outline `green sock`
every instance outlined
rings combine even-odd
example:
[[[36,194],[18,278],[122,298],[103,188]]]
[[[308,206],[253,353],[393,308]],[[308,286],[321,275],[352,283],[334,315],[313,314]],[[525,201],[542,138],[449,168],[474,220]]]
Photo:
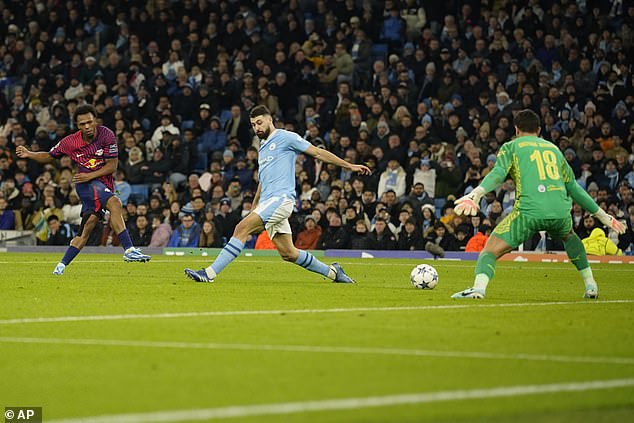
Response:
[[[565,250],[570,260],[575,266],[577,270],[581,271],[589,267],[586,252],[582,243],[580,239],[576,234],[572,234],[564,243]]]
[[[575,266],[580,273],[581,276],[587,289],[596,288],[596,283],[593,277],[592,271],[589,265],[585,249],[579,237],[575,234],[572,234],[564,243],[565,249],[570,260]]]
[[[492,279],[495,273],[496,265],[496,258],[494,254],[489,252],[484,252],[479,255],[476,265],[475,272],[475,279],[474,288],[481,290],[486,290],[489,280]]]

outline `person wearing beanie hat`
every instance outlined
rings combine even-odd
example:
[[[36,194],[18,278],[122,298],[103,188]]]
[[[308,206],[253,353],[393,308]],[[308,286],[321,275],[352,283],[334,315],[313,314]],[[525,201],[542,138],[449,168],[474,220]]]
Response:
[[[538,114],[529,109],[518,112],[514,119],[516,138],[502,145],[494,167],[476,188],[455,202],[454,213],[458,215],[477,215],[482,197],[502,184],[509,173],[515,183],[516,199],[511,213],[496,227],[480,253],[477,261],[473,286],[455,294],[451,298],[484,299],[488,282],[493,278],[497,259],[514,249],[538,231],[547,231],[554,239],[561,239],[572,264],[577,268],[585,286],[584,298],[594,299],[598,297],[598,289],[581,240],[574,231],[570,212],[573,200],[596,217],[599,221],[618,234],[625,233],[627,226],[601,209],[587,192],[577,183],[573,171],[556,145],[539,137],[542,125]]]
[[[249,236],[264,229],[283,259],[296,264],[308,270],[322,275],[334,282],[347,283],[354,283],[339,264],[326,265],[307,251],[297,249],[293,244],[291,227],[288,219],[295,208],[296,189],[295,172],[296,157],[300,153],[311,156],[322,162],[338,166],[348,171],[368,175],[372,172],[367,166],[349,163],[324,149],[318,148],[294,132],[276,128],[270,111],[265,105],[259,105],[252,108],[249,113],[251,127],[260,141],[259,154],[259,183],[253,202],[253,211],[238,223],[226,245],[209,267],[198,270],[186,268],[185,275],[197,282],[213,282],[217,275],[236,258],[240,255]]]

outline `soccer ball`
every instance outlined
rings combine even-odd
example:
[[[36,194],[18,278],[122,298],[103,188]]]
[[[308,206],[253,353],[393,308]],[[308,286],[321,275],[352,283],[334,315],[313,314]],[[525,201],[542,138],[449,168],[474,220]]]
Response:
[[[438,281],[438,273],[436,269],[432,266],[427,264],[420,264],[415,267],[411,272],[410,276],[410,280],[412,284],[415,288],[424,289],[433,289],[437,285]]]

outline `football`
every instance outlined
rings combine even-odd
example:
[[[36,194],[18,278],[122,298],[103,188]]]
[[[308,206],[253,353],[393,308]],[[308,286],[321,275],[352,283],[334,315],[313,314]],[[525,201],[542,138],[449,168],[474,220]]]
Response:
[[[415,267],[411,272],[410,276],[410,280],[413,286],[420,289],[433,289],[437,285],[438,281],[438,273],[436,269],[432,266],[427,264],[420,264]]]

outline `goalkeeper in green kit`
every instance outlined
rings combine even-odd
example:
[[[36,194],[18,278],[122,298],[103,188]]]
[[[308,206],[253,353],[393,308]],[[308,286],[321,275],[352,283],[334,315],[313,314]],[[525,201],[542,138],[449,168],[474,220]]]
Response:
[[[547,231],[553,238],[562,240],[568,257],[580,273],[585,285],[584,298],[598,298],[598,288],[592,274],[582,242],[572,229],[571,207],[573,201],[592,214],[606,226],[620,234],[626,231],[625,225],[603,211],[576,181],[572,170],[556,145],[539,137],[541,126],[539,116],[531,110],[521,110],[514,119],[516,138],[502,145],[497,156],[495,167],[472,192],[457,200],[454,210],[457,215],[476,215],[482,196],[498,187],[509,174],[517,187],[513,211],[497,225],[477,259],[474,286],[453,295],[452,298],[484,298],[488,282],[494,276],[497,259],[514,249],[538,231]]]

